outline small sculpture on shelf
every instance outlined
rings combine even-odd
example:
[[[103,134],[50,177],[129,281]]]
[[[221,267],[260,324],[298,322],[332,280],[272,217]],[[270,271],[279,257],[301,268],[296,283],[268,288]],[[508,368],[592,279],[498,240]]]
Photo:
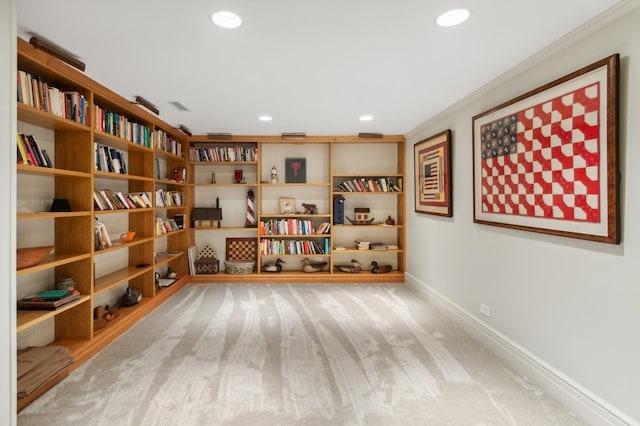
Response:
[[[362,268],[362,266],[360,262],[353,258],[349,264],[334,265],[334,268],[342,272],[352,273],[356,273],[361,272]]]
[[[271,178],[270,183],[275,184],[277,183],[277,170],[275,166],[276,165],[274,165],[271,170]]]
[[[371,264],[372,266],[371,273],[377,274],[386,273],[390,272],[392,270],[392,266],[390,265],[378,265],[377,261],[372,261]]]
[[[370,208],[355,208],[354,211],[355,216],[355,220],[345,216],[353,225],[368,225],[373,222],[374,218],[370,218]]]
[[[275,262],[269,262],[264,264],[262,268],[263,272],[281,272],[282,270],[282,264],[287,263],[282,260],[282,259],[278,258]]]
[[[324,261],[320,262],[311,262],[308,258],[304,258],[302,261],[303,265],[303,271],[307,273],[318,272],[322,271],[327,264],[328,262]]]
[[[304,214],[317,214],[317,209],[316,204],[305,203],[301,203],[304,208]]]
[[[393,218],[389,215],[385,222],[385,224],[390,226],[395,225],[395,222]]]

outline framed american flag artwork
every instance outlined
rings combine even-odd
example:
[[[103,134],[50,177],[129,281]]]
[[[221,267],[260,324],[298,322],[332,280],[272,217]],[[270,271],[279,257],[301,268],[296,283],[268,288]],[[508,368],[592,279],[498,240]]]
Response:
[[[615,54],[590,65],[478,115],[473,118],[473,172],[474,222],[614,244],[620,243],[619,219],[618,122],[618,77],[619,55]]]
[[[451,154],[451,130],[446,130],[414,144],[414,166],[416,178],[415,185],[415,212],[452,217]]]

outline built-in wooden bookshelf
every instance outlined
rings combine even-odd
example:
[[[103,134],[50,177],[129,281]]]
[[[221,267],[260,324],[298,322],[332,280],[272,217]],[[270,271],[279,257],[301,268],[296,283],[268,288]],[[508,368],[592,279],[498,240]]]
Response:
[[[206,246],[213,247],[218,257],[221,271],[217,274],[192,275],[193,281],[273,282],[404,282],[405,256],[405,195],[403,185],[405,174],[404,150],[405,142],[404,136],[363,137],[357,136],[308,136],[294,142],[278,136],[232,136],[222,140],[213,140],[204,135],[190,137],[189,158],[194,207],[214,207],[217,199],[222,210],[221,227],[192,228],[195,243],[200,249]],[[251,274],[232,275],[224,273],[225,242],[228,237],[257,238],[256,271]],[[345,218],[343,223],[335,223],[333,200],[337,196],[344,197],[347,216],[353,218],[354,208],[367,207],[375,221],[368,225],[352,224]],[[303,182],[287,182],[287,158],[305,159]],[[243,222],[248,190],[255,193],[256,226],[249,226]],[[386,250],[361,250],[355,247],[355,240],[367,240],[373,243],[382,242]],[[306,258],[315,263],[327,262],[322,272],[304,273],[302,260]],[[350,263],[353,258],[363,265],[360,273],[342,273],[337,266]],[[237,156],[225,157],[218,154],[230,150],[237,153],[248,147],[257,154],[238,160]],[[279,258],[283,260],[282,273],[262,272],[262,265],[275,262]],[[393,271],[383,274],[371,274],[371,264],[374,260],[380,264],[392,265]],[[301,223],[314,230],[324,223],[330,224],[323,234],[309,234],[299,228]],[[371,186],[358,191],[350,191],[341,183],[360,181]],[[281,199],[294,200],[294,212],[282,212]],[[249,178],[245,182],[233,183],[234,172],[239,169]],[[316,206],[313,213],[307,212],[303,204]],[[275,168],[276,176],[272,181],[272,172]],[[393,225],[385,223],[389,217]],[[289,224],[285,232],[283,223]]]
[[[60,278],[72,277],[81,298],[54,311],[17,311],[18,347],[37,344],[54,344],[69,347],[77,367],[189,282],[403,282],[405,266],[404,136],[309,136],[294,141],[278,136],[234,136],[218,139],[207,136],[188,136],[159,118],[19,38],[17,67],[25,75],[36,76],[36,82],[22,86],[17,106],[18,132],[35,137],[40,148],[46,150],[51,160],[47,167],[17,164],[17,247],[54,246],[53,252],[37,265],[16,271],[18,298],[53,288]],[[257,249],[255,273],[236,275],[224,273],[225,241],[228,237],[255,239]],[[98,306],[117,303],[128,286],[136,289],[144,296],[139,304],[121,309],[121,314],[103,329],[94,330],[93,311]],[[216,251],[221,270],[218,274],[189,275],[188,248],[195,244],[201,249],[208,245]],[[368,207],[374,220],[370,225],[337,224],[333,203],[335,196],[344,197],[347,216],[357,207]],[[218,226],[193,226],[192,208],[220,207],[223,214]],[[63,109],[50,107],[41,95],[36,101],[25,102],[26,92],[54,87]],[[112,245],[98,251],[95,247],[95,218],[106,224]],[[287,159],[304,159],[304,180],[287,181]],[[117,208],[102,208],[95,198],[102,190],[113,194],[125,203]],[[356,180],[372,181],[372,191],[348,192],[340,183]],[[156,287],[155,276],[169,271],[177,272],[179,280],[168,288]],[[388,250],[359,250],[355,246],[356,239],[389,244]],[[336,267],[355,258],[363,265],[360,273],[342,273]],[[52,199],[67,199],[72,210],[68,212],[49,212]],[[393,265],[392,273],[371,274],[370,260]],[[322,272],[304,273],[303,259],[327,264]],[[262,271],[262,266],[283,257],[283,271],[275,274]],[[144,193],[150,202],[129,204],[121,198]],[[293,211],[282,211],[282,200],[293,200]],[[120,241],[120,234],[136,232],[132,241]],[[292,224],[291,230],[276,229],[278,223]],[[376,191],[375,182],[382,184],[391,190]],[[392,226],[384,223],[388,215],[394,219]],[[19,410],[32,400],[20,400]],[[158,233],[157,224],[170,225]],[[252,202],[253,214],[247,213]]]
[[[71,277],[81,295],[79,299],[53,311],[17,310],[18,346],[56,344],[68,347],[75,359],[74,368],[110,342],[185,284],[188,277],[187,249],[191,242],[188,229],[190,211],[189,188],[186,182],[175,182],[173,170],[177,168],[187,169],[187,136],[140,107],[123,98],[69,66],[19,39],[18,46],[19,91],[17,108],[18,132],[33,136],[39,148],[46,150],[51,162],[42,168],[24,161],[17,165],[17,187],[18,223],[16,234],[18,248],[52,245],[52,253],[36,265],[18,270],[16,293],[19,299],[31,294],[53,289],[60,278]],[[97,306],[117,303],[128,286],[142,292],[143,300],[139,304],[121,309],[121,314],[104,329],[94,332],[93,310]],[[151,205],[122,205],[118,208],[102,210],[94,201],[96,191],[110,189],[115,194],[149,194]],[[172,219],[177,215],[185,218],[185,227],[159,236],[155,234],[155,218]],[[101,250],[94,248],[94,222],[97,218],[106,223],[112,246]],[[182,192],[181,203],[156,208],[155,197],[157,188],[169,193]],[[164,273],[169,266],[180,278],[172,287],[159,289],[155,284],[155,272]],[[49,212],[53,198],[67,200],[72,211]],[[135,231],[134,240],[121,242],[119,236],[128,231]],[[156,162],[162,163],[162,176],[156,176]],[[32,400],[28,398],[17,403],[20,410]]]

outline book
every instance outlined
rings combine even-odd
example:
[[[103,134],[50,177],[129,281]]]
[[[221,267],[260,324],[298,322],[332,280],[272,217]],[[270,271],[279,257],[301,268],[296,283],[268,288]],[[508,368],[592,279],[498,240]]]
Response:
[[[76,289],[67,291],[63,290],[46,291],[25,297],[17,302],[17,308],[24,310],[54,310],[70,303],[80,298],[80,293]]]

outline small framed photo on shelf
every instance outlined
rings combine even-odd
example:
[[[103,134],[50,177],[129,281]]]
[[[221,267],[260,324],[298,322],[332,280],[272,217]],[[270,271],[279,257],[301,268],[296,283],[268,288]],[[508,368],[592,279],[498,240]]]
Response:
[[[280,213],[283,214],[291,214],[296,213],[296,209],[295,198],[280,198]]]
[[[306,183],[306,158],[285,158],[285,183]]]

